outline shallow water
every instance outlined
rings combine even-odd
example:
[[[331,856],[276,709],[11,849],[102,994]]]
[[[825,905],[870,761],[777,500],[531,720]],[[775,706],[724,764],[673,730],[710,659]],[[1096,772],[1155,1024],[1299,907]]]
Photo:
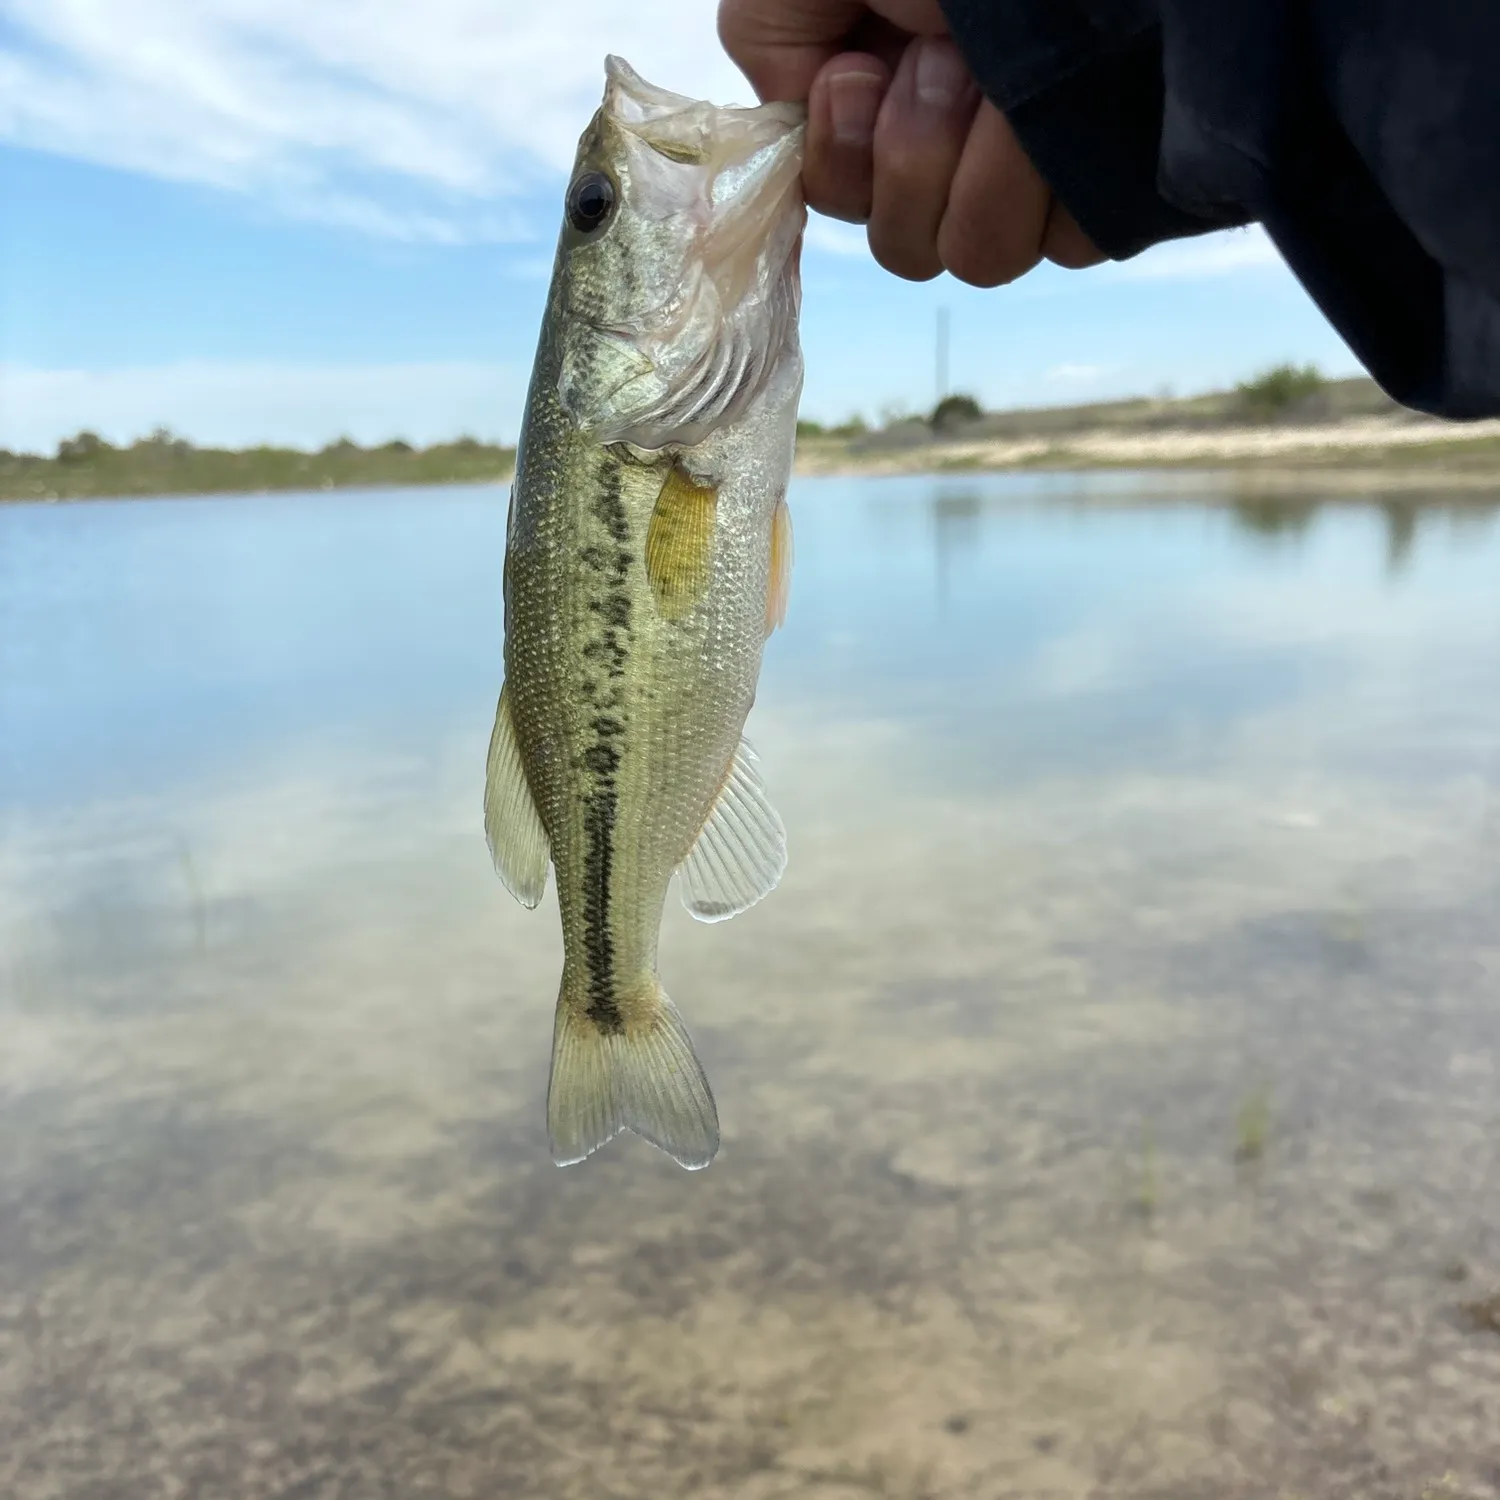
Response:
[[[1500,1339],[1479,1314],[1500,1285],[1500,515],[1493,502],[1229,500],[1212,480],[1057,476],[802,482],[793,492],[799,555],[789,625],[772,640],[750,729],[791,836],[784,886],[736,922],[703,928],[669,901],[662,966],[716,1084],[726,1144],[710,1171],[689,1176],[631,1137],[567,1172],[547,1159],[542,1105],[561,947],[552,896],[533,914],[514,906],[489,869],[477,808],[499,671],[504,491],[488,489],[0,509],[0,1496],[91,1497],[719,1497],[1497,1496],[1500,1484]]]

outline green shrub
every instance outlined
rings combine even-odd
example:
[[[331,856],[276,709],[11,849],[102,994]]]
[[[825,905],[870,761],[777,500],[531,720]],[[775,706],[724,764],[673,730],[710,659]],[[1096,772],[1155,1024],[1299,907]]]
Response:
[[[952,394],[942,398],[931,413],[929,423],[936,431],[977,420],[983,416],[983,411],[976,399],[966,394]]]
[[[1298,366],[1286,363],[1271,368],[1238,385],[1236,389],[1242,404],[1249,414],[1256,419],[1267,420],[1280,415],[1296,404],[1321,391],[1327,382],[1315,365]]]
[[[59,441],[56,458],[61,462],[76,462],[89,460],[111,450],[111,445],[95,433],[86,430],[79,432],[75,437]]]
[[[822,438],[847,439],[865,434],[868,430],[864,419],[856,414],[837,424],[827,425],[811,419],[799,419],[797,425],[797,437],[802,438]]]

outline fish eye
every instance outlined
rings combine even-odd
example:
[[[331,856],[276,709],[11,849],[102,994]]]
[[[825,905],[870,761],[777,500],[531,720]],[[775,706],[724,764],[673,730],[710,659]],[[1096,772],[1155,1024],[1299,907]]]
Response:
[[[600,171],[589,171],[582,174],[570,185],[566,202],[566,213],[571,226],[581,234],[593,234],[602,228],[610,218],[616,202],[616,189],[612,180]]]

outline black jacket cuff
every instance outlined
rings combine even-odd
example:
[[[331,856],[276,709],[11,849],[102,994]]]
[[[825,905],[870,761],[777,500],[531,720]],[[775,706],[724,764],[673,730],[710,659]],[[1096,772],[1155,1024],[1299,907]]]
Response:
[[[997,49],[992,9],[972,0],[948,0],[945,10],[956,41],[987,97],[1003,111],[1037,170],[1092,242],[1109,257],[1122,260],[1158,242],[1248,223],[1249,215],[1227,208],[1212,216],[1189,213],[1165,200],[1158,187],[1164,100],[1161,37],[1155,24],[1111,40],[1101,54],[1098,35],[1080,36],[1075,49],[1053,49],[1046,56],[1019,60]]]

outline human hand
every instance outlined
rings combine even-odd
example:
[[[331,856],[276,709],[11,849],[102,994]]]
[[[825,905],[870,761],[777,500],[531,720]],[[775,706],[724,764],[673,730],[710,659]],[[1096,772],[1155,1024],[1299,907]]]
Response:
[[[806,102],[809,111],[803,178],[809,206],[834,218],[867,223],[871,251],[882,266],[905,279],[928,280],[946,270],[962,281],[985,288],[1013,281],[1044,258],[1073,269],[1105,260],[1039,175],[1001,111],[984,98],[951,38],[937,0],[720,0],[718,22],[721,42],[762,98]]]

